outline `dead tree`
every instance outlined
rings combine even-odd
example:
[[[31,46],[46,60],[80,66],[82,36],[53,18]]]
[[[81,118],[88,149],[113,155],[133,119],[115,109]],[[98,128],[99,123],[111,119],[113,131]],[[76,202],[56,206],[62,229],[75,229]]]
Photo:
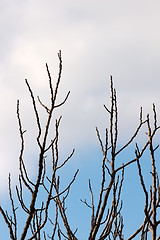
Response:
[[[60,165],[59,160],[59,151],[58,147],[59,133],[59,129],[61,117],[55,121],[55,135],[48,146],[49,131],[51,126],[51,123],[55,109],[63,105],[68,98],[70,91],[66,96],[66,97],[62,103],[57,104],[57,95],[61,79],[62,67],[62,63],[61,50],[58,54],[59,62],[59,70],[58,77],[55,88],[53,88],[52,80],[47,63],[46,68],[48,74],[51,102],[51,106],[47,107],[38,97],[39,102],[46,111],[48,115],[45,128],[43,130],[42,128],[35,98],[32,90],[27,80],[25,80],[26,83],[31,96],[35,116],[38,129],[38,134],[36,139],[39,150],[39,157],[37,171],[37,176],[35,181],[31,180],[28,174],[23,156],[24,156],[24,135],[26,131],[23,129],[20,114],[19,101],[17,101],[17,115],[19,127],[19,131],[21,140],[21,147],[19,159],[19,186],[16,187],[16,191],[21,209],[26,215],[25,225],[21,232],[18,235],[18,223],[22,220],[17,218],[17,211],[19,211],[15,205],[15,201],[12,194],[11,183],[11,177],[9,173],[9,195],[12,211],[12,216],[0,206],[0,211],[8,228],[10,233],[10,238],[13,240],[22,239],[42,239],[42,235],[46,239],[47,234],[44,230],[46,223],[50,220],[51,227],[53,224],[53,232],[51,237],[49,238],[54,239],[57,231],[57,238],[61,239],[64,234],[61,230],[58,220],[58,210],[59,212],[66,230],[67,239],[76,239],[75,235],[72,231],[65,212],[65,199],[67,198],[70,188],[76,177],[78,170],[76,172],[71,181],[65,189],[61,190],[60,183],[59,170],[70,160],[74,153],[74,149],[72,152]],[[51,177],[48,177],[46,173],[46,154],[51,150],[52,154],[52,172]],[[49,208],[53,203],[55,206],[55,214],[52,219],[49,219]],[[30,196],[30,201],[28,205],[23,196],[24,192],[24,186]],[[45,201],[39,201],[39,196],[43,190],[45,193]]]
[[[122,204],[120,197],[123,183],[124,175],[124,169],[129,165],[136,162],[137,158],[132,159],[118,167],[117,166],[118,159],[118,155],[130,145],[134,141],[143,125],[148,121],[146,120],[142,121],[142,107],[140,113],[140,120],[139,125],[133,135],[130,139],[124,146],[117,150],[118,130],[118,115],[117,102],[116,91],[113,86],[112,75],[110,78],[111,86],[110,84],[111,94],[111,105],[109,110],[104,104],[105,110],[110,114],[110,122],[109,131],[106,127],[105,141],[104,145],[97,127],[96,129],[97,135],[103,155],[102,164],[102,172],[101,189],[99,194],[99,198],[97,206],[95,206],[94,201],[94,194],[91,186],[91,182],[89,179],[89,188],[91,196],[91,205],[85,200],[81,200],[84,204],[88,206],[92,210],[91,221],[91,227],[89,236],[88,240],[100,239],[98,240],[107,239],[124,239],[123,234],[123,218],[121,214]],[[149,140],[144,146],[138,156],[142,156],[149,143]],[[121,170],[121,178],[119,173]]]
[[[52,140],[48,141],[50,129],[54,113],[57,108],[62,106],[68,99],[70,93],[69,91],[63,102],[57,104],[57,96],[61,80],[62,66],[62,61],[61,52],[58,53],[59,63],[59,69],[58,78],[54,89],[52,79],[47,63],[46,68],[49,80],[50,98],[51,105],[48,108],[38,96],[38,103],[46,110],[47,118],[45,128],[42,127],[35,97],[28,81],[26,82],[31,98],[37,126],[38,130],[36,141],[39,151],[39,155],[36,179],[31,179],[27,170],[24,158],[25,147],[24,146],[25,140],[24,136],[26,131],[23,128],[20,113],[19,101],[17,101],[17,116],[21,143],[21,147],[19,159],[19,186],[16,187],[16,192],[21,210],[17,206],[17,202],[13,196],[13,192],[11,186],[11,176],[9,173],[9,181],[8,185],[10,202],[12,211],[11,215],[0,206],[0,211],[8,228],[11,240],[37,239],[35,240],[45,239],[62,239],[77,240],[76,233],[77,230],[73,231],[68,219],[66,211],[66,199],[68,198],[71,186],[75,180],[79,170],[76,171],[67,186],[63,187],[61,185],[62,181],[59,172],[73,156],[75,150],[62,162],[59,161],[59,130],[62,116],[55,120],[55,134]],[[140,182],[145,198],[145,205],[144,209],[145,217],[142,224],[127,240],[133,239],[137,236],[140,236],[141,240],[147,240],[150,232],[152,236],[152,240],[160,239],[157,229],[160,224],[157,215],[160,204],[160,187],[158,173],[156,167],[155,151],[159,148],[154,146],[153,139],[160,126],[157,126],[157,119],[155,107],[153,104],[154,126],[152,131],[149,114],[145,120],[142,119],[142,107],[140,111],[139,125],[130,139],[120,148],[118,148],[118,112],[116,91],[113,85],[112,76],[110,78],[111,102],[109,107],[103,105],[110,119],[109,128],[105,128],[105,140],[103,141],[99,130],[96,128],[97,137],[101,148],[102,156],[100,187],[100,191],[98,195],[98,200],[95,204],[95,194],[92,187],[91,180],[89,180],[89,188],[91,199],[90,205],[87,200],[81,200],[85,205],[91,209],[90,229],[89,233],[88,240],[102,240],[106,239],[109,240],[124,239],[123,229],[125,225],[122,214],[122,206],[121,193],[124,186],[124,172],[127,171],[127,167],[137,163]],[[136,144],[135,157],[123,163],[120,162],[119,154],[129,147],[135,140],[143,126],[147,125],[148,131],[148,140],[140,150],[138,144]],[[150,152],[152,169],[151,173],[152,179],[152,186],[149,192],[146,186],[140,161],[148,147]],[[51,161],[52,167],[50,176],[48,176],[46,159],[48,152],[51,152]],[[25,222],[23,227],[20,231],[18,227],[21,220],[18,215],[20,210],[24,213]],[[49,223],[52,230],[50,234],[45,227]],[[29,196],[26,201],[24,195],[25,191]]]
[[[109,131],[107,128],[106,131],[104,144],[101,138],[99,130],[96,128],[97,135],[103,155],[102,164],[102,173],[101,188],[98,199],[98,204],[95,206],[94,199],[94,194],[91,186],[91,182],[89,179],[89,189],[91,197],[91,205],[86,200],[82,202],[90,208],[92,212],[91,217],[91,225],[89,237],[89,240],[119,239],[120,240],[124,239],[123,230],[124,225],[123,221],[123,217],[121,213],[122,207],[122,202],[120,202],[121,191],[123,186],[124,172],[129,165],[137,162],[140,180],[145,196],[145,210],[144,208],[145,218],[143,223],[128,240],[134,239],[141,231],[141,240],[147,240],[148,232],[151,231],[152,235],[152,240],[160,239],[160,236],[157,238],[158,233],[157,229],[160,224],[160,220],[157,220],[158,209],[160,206],[160,191],[159,178],[156,169],[156,165],[155,152],[159,146],[159,145],[154,148],[153,143],[153,139],[160,126],[157,126],[157,119],[155,107],[153,103],[154,127],[152,132],[149,116],[148,114],[146,119],[142,121],[142,107],[140,113],[139,124],[135,132],[128,142],[124,146],[117,150],[118,132],[118,115],[116,91],[113,86],[112,75],[110,78],[111,86],[110,84],[111,94],[111,104],[109,109],[104,104],[105,110],[109,113],[110,119]],[[136,145],[135,158],[123,163],[122,165],[118,164],[118,155],[128,147],[136,138],[139,132],[144,125],[147,125],[148,131],[148,140],[140,150],[137,143]],[[150,195],[148,192],[145,185],[141,168],[140,159],[149,147],[151,158],[152,173],[151,171],[152,179],[152,186],[150,189]],[[122,172],[120,178],[119,172]]]
[[[156,164],[155,151],[159,148],[159,144],[154,147],[154,138],[155,134],[160,127],[160,126],[157,126],[157,116],[155,106],[153,103],[153,112],[154,118],[153,131],[151,128],[151,124],[149,114],[147,116],[147,124],[148,132],[145,133],[148,135],[148,146],[150,154],[151,162],[151,166],[152,170],[149,174],[151,175],[152,179],[152,184],[148,190],[148,186],[146,186],[141,166],[140,161],[141,156],[138,145],[137,143],[135,152],[138,170],[141,185],[144,193],[145,199],[145,203],[144,212],[145,216],[144,221],[142,224],[128,240],[134,239],[134,237],[138,235],[140,232],[141,236],[141,240],[146,239],[144,240],[150,239],[149,232],[151,233],[152,239],[153,240],[160,239],[160,233],[157,231],[160,224],[160,220],[158,220],[157,215],[159,211],[160,205],[160,192],[159,175],[156,169]]]

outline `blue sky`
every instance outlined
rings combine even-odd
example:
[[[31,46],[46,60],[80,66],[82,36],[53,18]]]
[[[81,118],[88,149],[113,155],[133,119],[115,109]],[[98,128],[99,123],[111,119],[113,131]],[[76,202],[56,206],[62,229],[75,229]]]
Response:
[[[33,177],[35,168],[31,157],[36,155],[35,145],[30,143],[36,135],[35,122],[31,107],[31,101],[23,79],[27,78],[32,87],[35,94],[49,102],[48,82],[45,66],[46,61],[55,80],[58,70],[58,63],[57,52],[62,49],[63,66],[62,84],[59,93],[59,101],[63,99],[67,92],[71,91],[70,97],[65,106],[58,110],[57,115],[63,115],[61,134],[62,155],[69,154],[73,147],[77,149],[73,162],[73,171],[78,168],[81,170],[76,184],[80,184],[79,188],[86,186],[86,195],[88,186],[88,175],[97,170],[96,163],[99,153],[99,145],[96,137],[95,126],[99,128],[103,135],[104,128],[108,126],[108,118],[102,104],[109,104],[110,99],[109,84],[109,75],[112,75],[118,96],[119,118],[119,147],[131,135],[138,123],[139,109],[143,105],[145,115],[151,112],[153,101],[159,111],[160,67],[160,31],[159,27],[160,17],[160,1],[139,0],[130,1],[124,0],[119,1],[99,0],[92,1],[88,0],[64,0],[58,1],[52,0],[23,0],[0,0],[0,7],[0,57],[0,80],[1,84],[0,91],[1,114],[0,123],[0,141],[1,155],[0,162],[1,166],[0,171],[0,193],[2,202],[5,203],[7,198],[7,187],[8,171],[12,174],[13,184],[17,182],[18,171],[19,139],[16,115],[16,101],[20,98],[20,106],[24,127],[28,130],[26,135],[27,161],[30,173]],[[144,141],[144,135],[142,131],[139,141]],[[88,170],[93,158],[93,169]],[[130,181],[131,187],[133,183],[131,177]]]

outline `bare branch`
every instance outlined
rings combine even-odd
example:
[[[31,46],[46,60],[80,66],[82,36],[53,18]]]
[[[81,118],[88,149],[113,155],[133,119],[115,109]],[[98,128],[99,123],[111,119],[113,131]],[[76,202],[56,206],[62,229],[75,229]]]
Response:
[[[31,88],[26,78],[25,81],[29,90],[29,91],[31,95],[33,106],[37,122],[38,129],[39,131],[38,132],[37,141],[40,148],[41,148],[40,140],[41,132],[41,126],[39,116],[36,105],[35,99]]]

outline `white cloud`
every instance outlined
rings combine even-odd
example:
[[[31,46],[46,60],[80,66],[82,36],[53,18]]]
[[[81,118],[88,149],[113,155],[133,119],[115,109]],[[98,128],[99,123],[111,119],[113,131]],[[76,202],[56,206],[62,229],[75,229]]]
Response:
[[[71,95],[67,104],[59,112],[64,115],[62,126],[64,137],[64,141],[69,148],[84,145],[89,142],[95,145],[96,139],[94,127],[98,125],[102,130],[106,122],[106,114],[102,106],[107,101],[109,101],[109,75],[112,74],[118,91],[120,114],[122,118],[121,123],[125,115],[127,119],[122,125],[121,129],[125,129],[126,124],[130,123],[134,128],[138,118],[137,114],[141,105],[144,105],[145,112],[150,111],[153,100],[159,105],[159,92],[160,84],[159,80],[160,74],[159,69],[160,45],[160,32],[158,24],[160,19],[159,13],[160,7],[159,1],[106,1],[102,0],[98,1],[78,1],[72,0],[52,1],[48,0],[44,2],[40,0],[34,1],[1,1],[1,10],[0,19],[1,35],[0,58],[1,86],[0,93],[1,111],[0,128],[1,134],[0,138],[1,152],[1,166],[1,178],[6,180],[5,176],[8,176],[9,164],[11,170],[17,160],[18,150],[18,136],[16,114],[16,102],[17,98],[21,99],[21,110],[24,117],[25,128],[32,129],[32,123],[34,119],[30,110],[30,103],[29,96],[24,82],[24,78],[28,79],[36,95],[40,94],[41,98],[49,100],[47,85],[47,75],[45,69],[45,62],[48,62],[55,81],[57,75],[58,63],[56,54],[61,48],[63,59],[63,70],[62,85],[60,91],[59,102],[66,95],[67,91],[71,90]],[[124,135],[128,135],[127,131]],[[9,151],[7,151],[9,143]]]

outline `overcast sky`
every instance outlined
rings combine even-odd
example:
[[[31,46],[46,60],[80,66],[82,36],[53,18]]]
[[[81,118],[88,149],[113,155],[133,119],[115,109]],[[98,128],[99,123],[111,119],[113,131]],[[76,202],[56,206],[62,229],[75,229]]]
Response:
[[[144,116],[151,111],[153,101],[157,106],[157,110],[160,117],[160,103],[159,99],[160,85],[160,0],[136,0],[132,1],[124,0],[66,0],[11,0],[0,0],[0,7],[0,111],[0,150],[1,154],[0,161],[0,189],[1,201],[7,200],[7,189],[8,173],[11,172],[13,180],[17,181],[18,167],[18,159],[20,148],[20,143],[16,113],[16,101],[20,98],[20,111],[24,129],[27,129],[26,137],[27,163],[31,174],[34,174],[35,167],[33,163],[33,157],[36,153],[34,142],[36,135],[36,125],[29,94],[24,80],[27,78],[36,96],[39,95],[45,103],[49,103],[48,79],[44,63],[48,63],[54,83],[57,77],[58,69],[58,51],[62,50],[63,66],[62,82],[60,87],[58,101],[62,101],[70,89],[71,93],[67,103],[58,111],[56,116],[63,115],[61,130],[61,138],[62,154],[67,155],[73,148],[77,149],[74,161],[73,168],[81,167],[83,179],[88,179],[88,174],[85,164],[90,164],[93,156],[96,161],[97,141],[95,130],[96,125],[101,131],[102,135],[108,123],[107,114],[102,105],[110,103],[110,76],[112,74],[118,97],[120,144],[128,138],[138,124],[140,106],[144,107]],[[45,111],[41,111],[41,119],[44,120]],[[92,169],[95,174],[97,169]]]
[[[16,112],[16,101],[20,98],[20,108],[24,129],[28,130],[26,134],[26,141],[30,143],[36,133],[34,117],[30,99],[24,79],[27,78],[36,96],[40,95],[44,101],[49,102],[48,79],[44,63],[48,63],[55,82],[58,70],[58,61],[57,54],[60,49],[62,50],[63,68],[62,83],[59,94],[59,101],[63,99],[70,89],[71,94],[67,103],[57,112],[63,116],[62,129],[62,136],[63,150],[70,151],[73,147],[82,153],[88,148],[93,148],[97,143],[95,131],[97,125],[102,132],[107,123],[107,116],[102,104],[108,104],[110,100],[109,83],[109,75],[113,76],[114,84],[117,90],[121,133],[120,142],[132,132],[138,123],[139,107],[144,106],[144,116],[151,111],[153,101],[157,106],[159,115],[160,103],[159,98],[160,86],[160,0],[136,0],[132,1],[126,0],[119,1],[115,0],[57,0],[0,0],[0,106],[0,150],[1,154],[0,161],[0,193],[7,193],[6,188],[7,184],[8,172],[12,173],[13,179],[17,178],[18,156],[20,148]],[[34,154],[34,144],[26,144],[31,155]]]

